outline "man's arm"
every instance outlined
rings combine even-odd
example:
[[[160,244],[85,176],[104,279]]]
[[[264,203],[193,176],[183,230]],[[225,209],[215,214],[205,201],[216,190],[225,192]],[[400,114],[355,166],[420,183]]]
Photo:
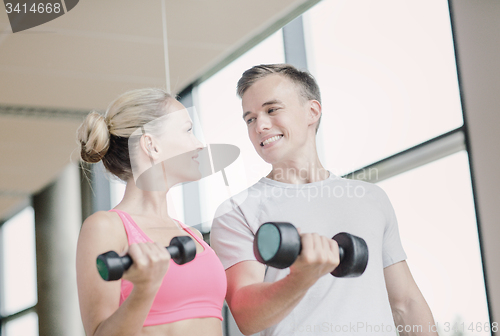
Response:
[[[384,271],[385,280],[391,307],[395,323],[398,328],[398,331],[402,329],[399,334],[402,335],[438,335],[437,332],[431,332],[430,326],[434,326],[435,323],[431,312],[424,298],[415,282],[407,265],[406,261],[401,261],[385,268]],[[405,326],[411,326],[411,332],[405,331]]]
[[[243,261],[228,268],[226,272],[228,286],[227,290],[226,301],[241,332],[246,335],[251,335],[277,324],[287,316],[306,294],[308,289],[322,276],[329,273],[339,264],[337,243],[333,240],[314,234],[301,234],[303,248],[295,263],[290,267],[290,274],[284,278],[273,283],[264,283],[265,266],[256,261]]]

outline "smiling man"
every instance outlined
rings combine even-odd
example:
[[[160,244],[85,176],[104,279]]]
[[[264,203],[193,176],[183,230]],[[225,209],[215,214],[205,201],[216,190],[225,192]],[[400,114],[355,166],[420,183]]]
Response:
[[[237,91],[242,100],[243,118],[248,128],[249,138],[260,157],[273,166],[271,172],[246,191],[244,201],[238,203],[239,194],[222,204],[214,220],[211,233],[211,244],[221,260],[226,270],[228,285],[226,300],[241,331],[247,336],[261,331],[261,336],[274,335],[396,335],[396,330],[402,335],[438,335],[433,330],[434,321],[429,308],[413,279],[405,260],[406,255],[401,245],[396,218],[390,202],[385,193],[376,185],[360,181],[347,180],[336,176],[322,166],[316,150],[316,136],[322,113],[320,92],[315,80],[310,74],[284,64],[256,66],[246,71],[238,83]],[[256,261],[253,251],[254,236],[260,226],[267,222],[291,222],[301,231],[302,252],[290,268],[283,270],[265,266]],[[368,245],[369,259],[365,272],[358,278],[335,278],[329,274],[339,265],[339,245],[330,237],[343,231],[362,237]]]

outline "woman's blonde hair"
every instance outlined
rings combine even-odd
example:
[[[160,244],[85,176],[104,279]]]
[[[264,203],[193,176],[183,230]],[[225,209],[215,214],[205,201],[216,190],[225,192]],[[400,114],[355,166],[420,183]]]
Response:
[[[140,127],[166,114],[166,107],[168,100],[174,98],[164,90],[153,88],[130,90],[120,96],[110,104],[104,116],[96,112],[89,113],[77,132],[77,137],[81,147],[81,157],[83,161],[90,163],[98,163],[101,159],[107,170],[125,182],[132,177],[132,172],[128,144],[129,137]]]

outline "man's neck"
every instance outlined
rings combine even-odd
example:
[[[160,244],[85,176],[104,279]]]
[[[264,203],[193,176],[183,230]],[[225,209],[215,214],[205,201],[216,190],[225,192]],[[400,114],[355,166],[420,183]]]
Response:
[[[292,184],[304,184],[311,183],[324,180],[328,178],[330,173],[323,167],[318,160],[317,164],[309,164],[301,167],[295,166],[281,166],[277,167],[273,166],[273,169],[266,177],[274,180],[280,182]]]

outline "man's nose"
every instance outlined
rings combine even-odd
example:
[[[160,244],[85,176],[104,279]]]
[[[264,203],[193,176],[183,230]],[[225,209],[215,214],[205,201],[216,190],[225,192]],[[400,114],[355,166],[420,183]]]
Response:
[[[271,126],[271,121],[268,115],[266,114],[259,116],[256,120],[256,129],[259,134],[265,130],[268,130]]]

